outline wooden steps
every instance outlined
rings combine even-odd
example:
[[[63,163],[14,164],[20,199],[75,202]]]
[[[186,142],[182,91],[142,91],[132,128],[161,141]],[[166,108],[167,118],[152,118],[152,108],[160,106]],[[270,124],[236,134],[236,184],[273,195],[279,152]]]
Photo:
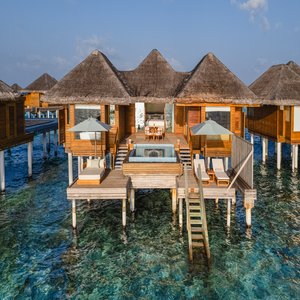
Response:
[[[188,170],[192,170],[192,163],[190,149],[188,148],[180,148],[180,150],[179,155],[182,163],[186,165]]]
[[[122,168],[123,162],[128,153],[128,148],[126,144],[120,144],[118,148],[117,154],[115,162],[115,169],[117,170],[121,170]]]
[[[185,182],[185,192],[186,210],[188,238],[189,248],[189,256],[190,260],[193,260],[193,250],[196,248],[202,248],[205,250],[208,261],[210,260],[210,254],[206,216],[205,206],[203,194],[203,188],[201,180],[199,182],[199,193],[192,192],[188,192],[191,190],[189,188],[188,171],[186,164],[184,168]]]

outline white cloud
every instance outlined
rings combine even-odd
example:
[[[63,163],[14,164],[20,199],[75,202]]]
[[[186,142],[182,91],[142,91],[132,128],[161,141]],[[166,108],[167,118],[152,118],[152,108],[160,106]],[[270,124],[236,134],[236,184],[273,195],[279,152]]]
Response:
[[[241,10],[247,11],[250,15],[249,17],[251,22],[254,24],[258,21],[259,21],[261,26],[263,30],[267,31],[271,29],[271,25],[269,20],[266,16],[265,14],[268,9],[268,0],[249,0],[242,2],[238,0],[231,0],[231,4],[237,5]]]
[[[263,16],[261,18],[261,22],[262,28],[266,31],[270,30],[271,26],[269,20],[268,21],[267,17]]]
[[[255,12],[263,10],[266,10],[268,7],[268,0],[247,0],[246,2],[242,3],[239,4],[239,7],[244,10],[246,10],[250,12]]]
[[[96,35],[95,35],[90,36],[90,37],[82,39],[81,38],[77,39],[76,46],[76,50],[77,54],[80,58],[84,58],[94,50],[96,49],[101,51],[106,55],[110,57],[111,57],[115,56],[117,52],[116,51],[113,47],[109,46],[108,43],[107,39],[101,37]]]

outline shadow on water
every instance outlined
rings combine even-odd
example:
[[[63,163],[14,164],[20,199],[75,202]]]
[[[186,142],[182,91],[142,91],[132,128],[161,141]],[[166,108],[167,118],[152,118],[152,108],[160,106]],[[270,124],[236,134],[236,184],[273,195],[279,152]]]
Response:
[[[0,198],[0,298],[70,299],[101,298],[132,299],[136,298],[153,299],[220,299],[297,298],[300,293],[300,249],[300,226],[299,173],[291,173],[289,147],[283,149],[284,157],[281,171],[276,171],[276,163],[272,153],[273,149],[270,143],[270,156],[265,166],[260,163],[260,148],[256,146],[254,173],[258,197],[253,213],[253,228],[245,229],[245,214],[241,197],[237,197],[237,205],[232,207],[232,225],[229,231],[226,227],[226,203],[220,201],[217,207],[213,201],[206,201],[209,234],[212,258],[209,268],[201,251],[195,253],[194,263],[189,263],[186,231],[184,226],[181,234],[178,228],[178,220],[172,216],[170,191],[144,190],[136,194],[136,211],[132,214],[128,207],[126,232],[121,231],[121,201],[93,202],[89,204],[82,202],[78,205],[78,233],[73,233],[71,227],[70,204],[66,199],[67,173],[67,161],[61,148],[57,156],[43,160],[41,143],[36,139],[34,146],[33,180],[26,179],[27,162],[25,146],[14,148],[11,155],[6,154],[7,190]],[[255,143],[259,144],[260,140],[256,138]]]

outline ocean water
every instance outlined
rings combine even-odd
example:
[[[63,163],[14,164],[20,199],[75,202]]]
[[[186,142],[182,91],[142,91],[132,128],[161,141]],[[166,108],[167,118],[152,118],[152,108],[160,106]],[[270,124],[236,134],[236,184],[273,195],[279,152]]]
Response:
[[[187,237],[185,230],[181,234],[178,229],[177,220],[172,217],[170,192],[166,191],[140,191],[136,196],[136,214],[128,213],[126,232],[122,232],[120,202],[95,202],[90,205],[82,201],[78,208],[78,233],[73,233],[71,226],[70,204],[66,198],[67,174],[67,160],[62,148],[54,158],[52,148],[49,158],[43,160],[41,141],[38,137],[34,143],[34,154],[33,177],[30,181],[26,177],[27,167],[26,146],[17,147],[5,155],[6,163],[7,189],[5,194],[0,195],[0,299],[295,299],[300,298],[300,180],[298,172],[292,174],[289,147],[284,148],[283,168],[279,173],[276,169],[276,162],[273,156],[274,147],[270,144],[270,156],[266,165],[262,165],[260,159],[260,140],[256,138],[255,165],[255,185],[258,191],[258,196],[252,216],[252,230],[246,230],[242,199],[238,197],[236,207],[232,207],[232,225],[230,229],[226,229],[226,205],[221,200],[217,208],[212,200],[206,202],[212,261],[208,267],[202,252],[196,253],[193,264],[188,261]]]

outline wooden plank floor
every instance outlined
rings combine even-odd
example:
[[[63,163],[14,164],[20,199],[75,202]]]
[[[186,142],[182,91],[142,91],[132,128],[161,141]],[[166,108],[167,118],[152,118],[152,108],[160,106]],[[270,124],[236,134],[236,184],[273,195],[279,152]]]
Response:
[[[132,143],[137,144],[172,144],[177,145],[177,141],[179,138],[180,142],[181,148],[187,148],[189,147],[187,142],[184,136],[180,134],[177,135],[173,133],[166,133],[164,139],[150,139],[145,140],[145,134],[142,132],[138,132],[133,134],[126,138],[126,141],[128,141],[128,139],[131,139]]]
[[[230,199],[235,198],[235,190],[236,189],[232,188],[227,191],[227,187],[218,187],[215,182],[213,182],[208,185],[203,187],[204,198],[207,199],[217,199],[215,198],[224,199]],[[198,186],[198,184],[192,170],[188,170],[188,178],[189,188],[194,190],[194,192],[198,192],[199,191]],[[178,178],[178,186],[177,193],[178,193],[177,197],[180,198],[185,198],[185,184],[184,175],[182,175],[182,176]]]
[[[106,176],[102,182],[98,185],[78,185],[76,180],[70,187],[67,188],[67,198],[71,200],[74,199],[92,199],[96,200],[97,199],[101,200],[110,199],[127,199],[128,191],[130,187],[130,179],[124,176],[121,170],[111,170]]]

